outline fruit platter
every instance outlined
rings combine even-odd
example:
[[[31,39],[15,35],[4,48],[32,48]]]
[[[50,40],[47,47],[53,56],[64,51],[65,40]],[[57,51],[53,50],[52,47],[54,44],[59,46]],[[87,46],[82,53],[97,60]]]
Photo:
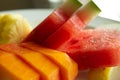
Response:
[[[120,52],[120,22],[104,18],[99,16],[99,13],[103,11],[99,8],[92,0],[85,4],[83,4],[79,1],[75,0],[67,0],[65,2],[55,9],[44,10],[44,9],[23,10],[19,10],[7,11],[0,12],[0,33],[1,31],[0,38],[0,80],[120,80]]]

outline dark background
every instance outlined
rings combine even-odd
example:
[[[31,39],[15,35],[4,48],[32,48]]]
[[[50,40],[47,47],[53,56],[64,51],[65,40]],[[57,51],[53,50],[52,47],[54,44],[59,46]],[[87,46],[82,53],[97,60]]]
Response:
[[[21,9],[28,9],[41,8],[54,8],[60,5],[62,3],[60,2],[56,3],[50,2],[47,0],[0,0],[0,11],[8,10]]]

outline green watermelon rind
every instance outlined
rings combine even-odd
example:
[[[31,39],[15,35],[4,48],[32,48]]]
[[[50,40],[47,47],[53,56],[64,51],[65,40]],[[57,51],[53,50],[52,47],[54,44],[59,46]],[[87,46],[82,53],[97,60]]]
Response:
[[[77,14],[84,23],[87,24],[93,20],[95,19],[93,18],[96,18],[101,11],[99,7],[92,1],[89,1],[89,2],[77,11]]]
[[[69,9],[71,6],[72,4],[72,7],[77,7],[78,8],[82,6],[82,3],[80,1],[76,0],[67,0],[63,3],[62,7],[65,8],[67,8],[69,11]]]
[[[78,8],[82,7],[82,3],[80,1],[76,0],[67,0],[61,5],[60,9],[61,7],[63,11],[64,9],[65,13],[66,11],[68,15],[69,14],[73,13],[73,10],[75,13],[76,9],[80,9]]]
[[[91,0],[88,4],[88,9],[90,5],[90,8],[94,11],[99,13],[100,11],[101,13],[101,9],[92,1]]]

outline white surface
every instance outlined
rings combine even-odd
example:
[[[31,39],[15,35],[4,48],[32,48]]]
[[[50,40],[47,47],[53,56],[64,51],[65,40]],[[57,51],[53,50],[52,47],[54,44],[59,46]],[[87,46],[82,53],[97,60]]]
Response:
[[[98,15],[100,16],[111,19],[115,20],[120,21],[120,0],[93,0],[101,10],[102,12]],[[91,0],[78,0],[81,2],[84,4],[85,4]]]
[[[16,14],[17,13],[23,15],[26,19],[27,17],[28,22],[29,21],[33,28],[37,26],[35,25],[37,25],[49,15],[53,10],[51,9],[23,9],[25,10],[20,10],[6,11],[1,11],[0,14],[5,13],[9,13]],[[113,20],[107,19],[100,17],[98,17],[90,23],[89,26],[94,27],[96,27],[98,25],[108,24],[115,23],[120,23],[116,21],[115,22],[113,18]],[[106,15],[100,15],[104,17]]]
[[[108,18],[115,20],[116,20],[120,21],[120,0],[93,0],[102,11],[100,14],[100,16]]]

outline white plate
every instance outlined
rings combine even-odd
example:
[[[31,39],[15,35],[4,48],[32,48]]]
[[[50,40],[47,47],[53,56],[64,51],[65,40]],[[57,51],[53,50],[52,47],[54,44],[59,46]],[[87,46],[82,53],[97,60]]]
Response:
[[[33,28],[37,26],[35,25],[37,25],[49,15],[53,10],[54,9],[22,9],[24,10],[19,10],[5,11],[1,11],[0,14],[5,13],[13,13],[11,14],[17,13],[22,15],[26,18],[27,18],[30,23],[31,24]],[[117,21],[108,19],[100,17],[100,16],[104,16],[105,15],[101,15],[98,17],[89,24],[90,27],[95,27],[99,25],[107,24],[116,23],[120,23]]]
[[[17,13],[23,15],[26,19],[27,17],[28,22],[29,21],[33,28],[37,26],[35,25],[37,25],[49,15],[53,10],[49,9],[25,9],[23,10],[19,10],[5,11],[1,11],[0,14],[5,13],[9,13],[16,14]],[[111,19],[106,19],[101,17],[97,17],[96,19],[91,22],[88,26],[89,27],[95,27],[99,25],[99,26],[102,25],[114,23],[117,24],[115,23],[120,23],[118,21],[110,20]],[[82,79],[81,73],[80,73],[79,77],[81,77],[76,79],[77,80],[88,80],[83,78]],[[82,75],[86,76],[84,75],[87,73],[83,72],[82,72]]]

